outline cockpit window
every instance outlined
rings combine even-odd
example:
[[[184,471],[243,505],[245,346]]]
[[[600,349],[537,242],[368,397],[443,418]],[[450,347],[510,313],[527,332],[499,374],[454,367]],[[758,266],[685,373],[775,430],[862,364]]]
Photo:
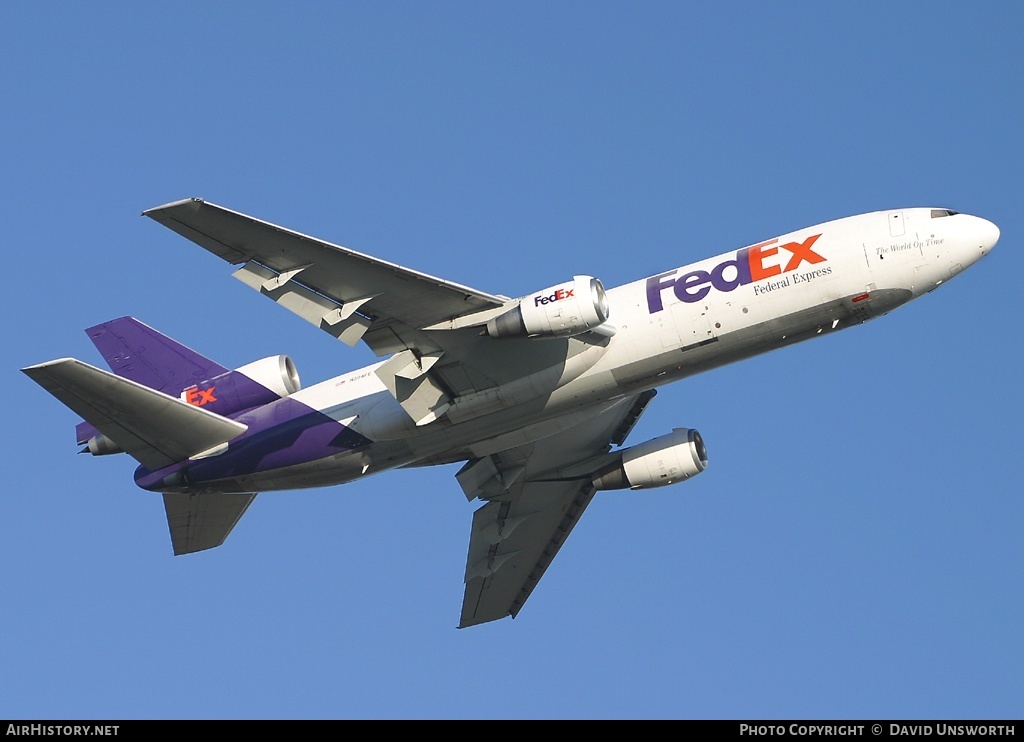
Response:
[[[931,218],[937,218],[954,215],[960,213],[955,211],[946,209],[931,209]]]

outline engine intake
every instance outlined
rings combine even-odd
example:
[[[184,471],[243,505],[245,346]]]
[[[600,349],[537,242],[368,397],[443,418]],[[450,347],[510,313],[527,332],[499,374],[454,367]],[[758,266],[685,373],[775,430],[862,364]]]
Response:
[[[286,354],[261,359],[184,389],[180,395],[183,400],[224,416],[231,416],[252,408],[267,404],[288,396],[301,388],[300,379],[293,361]]]
[[[206,381],[181,390],[181,398],[190,404],[196,404],[218,414],[229,417],[249,409],[273,402],[296,392],[302,387],[294,362],[286,355],[272,355],[244,365]]]
[[[288,355],[279,355],[261,359],[236,369],[236,373],[240,373],[270,390],[281,397],[285,397],[301,389],[301,382],[295,364]]]
[[[514,308],[490,320],[486,326],[486,334],[496,338],[515,337],[566,337],[577,335],[600,326],[609,318],[609,307],[606,292],[600,281],[592,276],[574,276],[573,281],[560,284],[522,298]]]
[[[706,449],[703,440],[698,431],[691,429],[675,428],[672,433],[652,439],[633,447],[621,451],[613,462],[593,474],[593,485],[597,490],[632,489],[643,489],[663,486],[686,480],[704,471],[708,462]]]

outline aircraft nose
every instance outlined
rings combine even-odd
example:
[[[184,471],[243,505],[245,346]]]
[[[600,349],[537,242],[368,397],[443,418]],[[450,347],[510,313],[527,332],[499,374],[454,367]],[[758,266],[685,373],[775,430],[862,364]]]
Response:
[[[979,245],[983,254],[987,254],[996,244],[1000,236],[1000,230],[994,223],[982,218],[978,218],[979,225],[977,229],[978,233]]]
[[[1000,236],[1000,229],[992,222],[980,217],[970,216],[963,228],[958,257],[965,267],[974,263],[989,253],[997,242]]]

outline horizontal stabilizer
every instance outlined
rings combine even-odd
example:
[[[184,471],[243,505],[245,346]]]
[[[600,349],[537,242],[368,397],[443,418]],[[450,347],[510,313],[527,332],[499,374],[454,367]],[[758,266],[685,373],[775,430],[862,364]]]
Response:
[[[179,555],[210,549],[222,544],[256,496],[256,493],[236,494],[165,494],[163,496],[174,554]]]
[[[245,425],[72,358],[65,358],[21,369],[32,379],[83,418],[149,470],[154,471],[231,440],[247,430]]]

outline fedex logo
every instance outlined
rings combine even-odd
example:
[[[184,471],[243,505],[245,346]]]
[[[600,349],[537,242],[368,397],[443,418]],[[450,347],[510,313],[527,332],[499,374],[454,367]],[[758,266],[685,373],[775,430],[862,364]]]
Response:
[[[566,299],[574,296],[574,289],[558,289],[552,294],[548,296],[541,296],[539,295],[534,298],[535,306],[545,305]]]
[[[194,386],[187,389],[182,392],[182,398],[189,404],[200,407],[212,402],[216,402],[217,398],[214,395],[215,386],[208,389],[200,389]]]
[[[782,245],[775,245],[775,239],[737,251],[735,259],[724,261],[709,271],[696,270],[677,277],[674,270],[647,279],[646,290],[650,314],[663,311],[663,291],[671,287],[676,298],[680,301],[691,303],[702,300],[714,288],[723,292],[730,292],[742,286],[795,270],[804,262],[815,264],[823,262],[827,259],[810,249],[821,235],[817,234],[808,238],[801,243],[793,242]],[[785,253],[790,254],[786,260]]]

